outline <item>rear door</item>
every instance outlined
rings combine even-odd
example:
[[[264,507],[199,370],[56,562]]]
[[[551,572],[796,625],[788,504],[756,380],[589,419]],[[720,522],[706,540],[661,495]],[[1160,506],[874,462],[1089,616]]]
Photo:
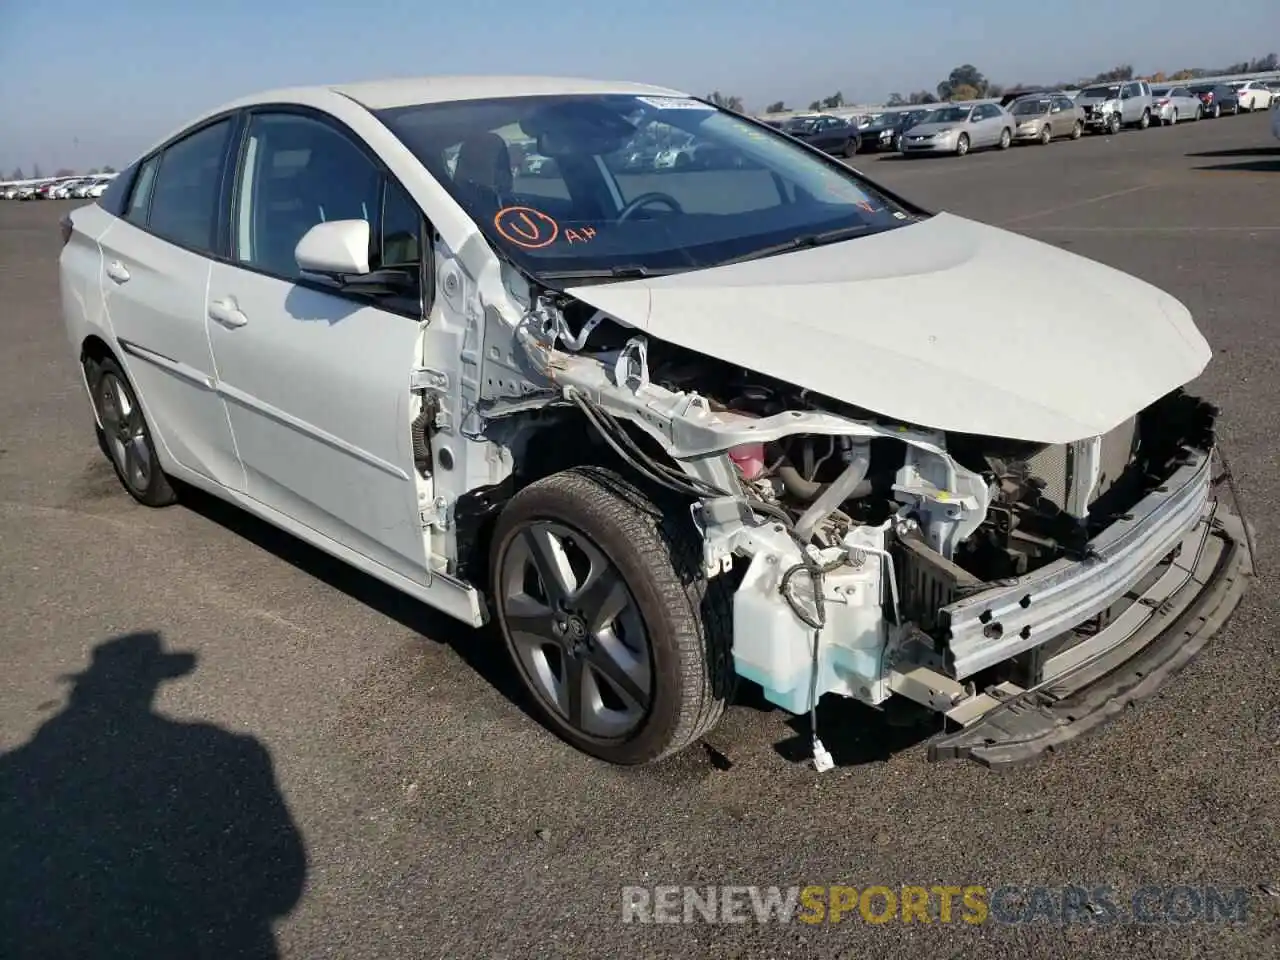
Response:
[[[102,294],[106,319],[119,347],[123,363],[158,440],[177,463],[233,490],[243,490],[244,476],[234,448],[224,406],[216,391],[216,374],[206,329],[206,292],[219,233],[218,223],[235,118],[226,116],[183,136],[140,163],[122,217],[115,219],[98,240],[103,255]]]
[[[329,118],[313,112],[278,107],[254,109],[247,122],[233,207],[229,261],[214,263],[210,279],[209,334],[236,444],[247,474],[247,492],[252,498],[417,583],[429,583],[411,438],[410,381],[422,326],[421,279],[425,245],[422,213],[358,139]],[[370,267],[404,267],[415,279],[415,290],[392,297],[358,296],[299,271],[294,248],[308,229],[324,220],[367,219],[374,239]]]

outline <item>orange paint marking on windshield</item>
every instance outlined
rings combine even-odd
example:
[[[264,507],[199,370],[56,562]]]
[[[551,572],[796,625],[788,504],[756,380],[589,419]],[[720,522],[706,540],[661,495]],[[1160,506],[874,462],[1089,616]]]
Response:
[[[526,249],[539,249],[547,246],[556,241],[561,231],[556,220],[546,213],[531,207],[519,206],[508,206],[498,211],[494,218],[494,224],[499,233],[509,242]]]
[[[566,229],[564,235],[569,244],[582,243],[588,242],[595,239],[596,235],[596,231],[594,227],[590,226],[583,226],[578,228]]]

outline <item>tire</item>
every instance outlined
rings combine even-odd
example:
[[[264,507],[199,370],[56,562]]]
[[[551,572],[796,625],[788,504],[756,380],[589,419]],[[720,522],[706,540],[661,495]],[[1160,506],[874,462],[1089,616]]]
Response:
[[[1219,103],[1215,103],[1212,109],[1212,118],[1216,119],[1220,118],[1221,114],[1221,107]]]
[[[1137,126],[1139,130],[1147,130],[1150,126],[1151,116],[1149,110],[1144,110],[1139,121],[1138,121]]]
[[[1194,120],[1198,122],[1203,119],[1204,115],[1203,105],[1198,105],[1196,109]]]
[[[177,496],[161,468],[151,433],[135,393],[124,372],[115,360],[108,357],[99,364],[88,368],[93,402],[101,425],[97,429],[99,443],[125,489],[138,502],[151,507],[163,507],[175,503]]]
[[[722,577],[708,581],[703,573],[701,544],[681,505],[661,504],[610,470],[583,466],[557,473],[529,485],[507,502],[496,524],[491,554],[493,607],[507,648],[531,701],[550,729],[583,752],[614,764],[631,765],[652,762],[680,751],[709,732],[720,720],[734,687],[730,593]],[[534,556],[577,560],[570,563],[573,585],[561,574],[562,586],[547,592],[544,576],[529,571],[549,569],[547,560],[537,563]],[[600,601],[594,615],[578,594],[595,590]],[[512,631],[513,617],[524,607],[528,631]],[[591,620],[606,616],[611,618],[593,634]],[[572,678],[579,695],[573,699],[564,685]],[[563,547],[557,552],[546,549],[555,541]]]
[[[998,146],[1000,150],[1008,150],[1012,143],[1012,131],[1008,128],[1002,129]]]
[[[1119,133],[1121,128],[1121,122],[1118,114],[1112,113],[1108,121],[1107,130],[1108,134],[1115,135]]]
[[[1179,120],[1179,114],[1177,108],[1173,108],[1171,120],[1171,125],[1177,126]]]
[[[894,148],[896,152],[901,153],[903,152],[904,142],[904,135],[900,133],[894,138]]]
[[[1038,142],[1042,145],[1047,145],[1051,143],[1052,139],[1052,131],[1050,126],[1047,123],[1043,128]]]
[[[1072,130],[1071,139],[1076,140],[1082,139],[1083,131],[1083,125],[1081,121],[1076,121]]]
[[[851,138],[846,144],[843,151],[843,157],[847,159],[854,158],[859,151],[860,143],[860,138]]]
[[[958,138],[955,152],[957,156],[965,156],[969,151],[970,140],[967,134],[961,133]]]

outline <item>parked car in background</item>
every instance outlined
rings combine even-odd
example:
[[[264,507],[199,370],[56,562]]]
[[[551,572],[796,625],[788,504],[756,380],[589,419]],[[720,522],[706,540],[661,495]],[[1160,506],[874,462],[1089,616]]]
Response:
[[[1251,80],[1231,84],[1235,91],[1240,109],[1245,112],[1250,112],[1256,110],[1265,110],[1271,107],[1274,95],[1268,83],[1258,80]]]
[[[1074,101],[1083,109],[1086,129],[1096,132],[1115,134],[1123,125],[1146,130],[1153,118],[1153,105],[1150,85],[1144,81],[1128,81],[1098,84],[1083,88]]]
[[[1000,99],[1001,106],[1008,108],[1016,101],[1033,96],[1046,97],[1056,95],[1061,91],[1044,89],[1025,89],[1004,93]]]
[[[963,157],[973,149],[988,147],[1007,149],[1012,143],[1015,120],[1007,110],[997,104],[991,103],[973,105],[960,103],[946,105],[932,111],[919,123],[907,130],[903,137],[904,155],[909,156],[930,153],[949,153]]]
[[[1204,115],[1214,119],[1225,113],[1234,115],[1239,113],[1239,103],[1235,89],[1226,84],[1211,84],[1192,85],[1189,90],[1198,97],[1202,103]]]
[[[113,178],[109,177],[103,177],[98,180],[87,188],[85,192],[85,198],[92,199],[100,198],[111,183]]]
[[[901,121],[900,114],[893,112],[886,112],[867,115],[859,124],[860,149],[866,151],[895,150],[895,144]]]
[[[1273,108],[1271,112],[1272,116],[1271,125],[1272,135],[1278,140],[1280,140],[1280,109],[1275,109]]]
[[[1184,120],[1198,120],[1203,117],[1204,109],[1200,99],[1188,87],[1179,85],[1152,87],[1154,116],[1162,124],[1175,124]]]
[[[1068,137],[1079,140],[1084,130],[1084,111],[1070,99],[1060,94],[1026,96],[1015,101],[1009,106],[1009,112],[1017,123],[1013,133],[1015,141],[1048,144],[1055,138]]]
[[[893,146],[895,151],[902,152],[904,148],[904,136],[906,131],[916,125],[923,122],[925,117],[936,108],[930,107],[924,107],[917,109],[902,111],[896,114],[896,120]]]
[[[838,117],[823,115],[792,118],[783,122],[780,128],[783,132],[829,154],[845,157],[853,157],[861,147],[861,137],[857,125]]]

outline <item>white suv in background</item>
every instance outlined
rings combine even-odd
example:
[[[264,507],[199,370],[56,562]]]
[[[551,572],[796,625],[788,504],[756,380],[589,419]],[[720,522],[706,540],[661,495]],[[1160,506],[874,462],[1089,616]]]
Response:
[[[1155,115],[1151,87],[1145,80],[1105,82],[1091,85],[1083,89],[1076,97],[1076,102],[1084,111],[1086,127],[1091,131],[1101,131],[1114,134],[1124,125],[1144,130],[1150,126]]]

